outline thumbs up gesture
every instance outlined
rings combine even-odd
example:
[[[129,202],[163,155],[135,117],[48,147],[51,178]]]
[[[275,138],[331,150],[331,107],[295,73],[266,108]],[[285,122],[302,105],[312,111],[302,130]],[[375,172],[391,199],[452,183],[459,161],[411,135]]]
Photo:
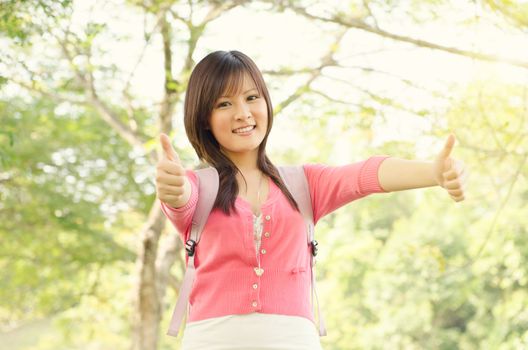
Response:
[[[180,158],[172,146],[169,137],[165,134],[160,134],[160,141],[162,148],[162,154],[157,164],[156,185],[157,195],[160,200],[173,208],[177,208],[186,204],[190,196],[191,189],[190,184],[187,178],[185,170],[181,164]]]
[[[456,140],[454,135],[450,134],[447,139],[443,149],[442,149],[434,162],[433,169],[434,177],[437,182],[437,184],[447,190],[452,199],[457,202],[464,200],[465,186],[468,175],[469,174],[465,167],[464,163],[451,157],[450,155]]]

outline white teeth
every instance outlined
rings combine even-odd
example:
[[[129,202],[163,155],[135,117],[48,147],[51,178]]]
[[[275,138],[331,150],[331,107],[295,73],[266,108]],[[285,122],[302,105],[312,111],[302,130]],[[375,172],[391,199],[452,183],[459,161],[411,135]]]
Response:
[[[242,133],[250,131],[255,127],[253,126],[249,126],[247,127],[234,130],[235,133]]]

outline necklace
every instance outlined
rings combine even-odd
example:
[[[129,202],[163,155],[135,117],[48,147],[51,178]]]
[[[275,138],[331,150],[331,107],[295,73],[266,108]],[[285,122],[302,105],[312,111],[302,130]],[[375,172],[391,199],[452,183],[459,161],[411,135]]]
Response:
[[[261,171],[261,177],[259,183],[257,194],[257,201],[260,207],[260,191],[264,175],[263,177],[263,175]]]
[[[260,175],[261,175],[258,187],[257,194],[257,202],[260,207],[260,191],[262,186],[262,182],[264,177],[262,171]],[[246,196],[248,195],[247,186],[246,187]]]

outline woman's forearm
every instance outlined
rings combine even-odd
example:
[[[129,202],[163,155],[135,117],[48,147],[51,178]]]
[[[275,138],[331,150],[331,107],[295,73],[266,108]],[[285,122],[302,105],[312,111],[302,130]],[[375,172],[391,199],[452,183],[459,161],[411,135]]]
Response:
[[[411,189],[435,186],[438,184],[434,177],[433,166],[433,162],[410,160],[392,157],[389,157],[382,162],[378,171],[378,179],[381,187],[388,192],[399,191]]]

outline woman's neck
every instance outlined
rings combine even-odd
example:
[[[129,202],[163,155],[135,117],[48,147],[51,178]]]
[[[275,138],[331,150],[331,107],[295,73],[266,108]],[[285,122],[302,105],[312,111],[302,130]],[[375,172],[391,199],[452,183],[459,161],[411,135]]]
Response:
[[[238,153],[231,153],[225,154],[235,165],[244,176],[257,173],[260,173],[257,163],[258,151],[257,149],[252,152]]]

